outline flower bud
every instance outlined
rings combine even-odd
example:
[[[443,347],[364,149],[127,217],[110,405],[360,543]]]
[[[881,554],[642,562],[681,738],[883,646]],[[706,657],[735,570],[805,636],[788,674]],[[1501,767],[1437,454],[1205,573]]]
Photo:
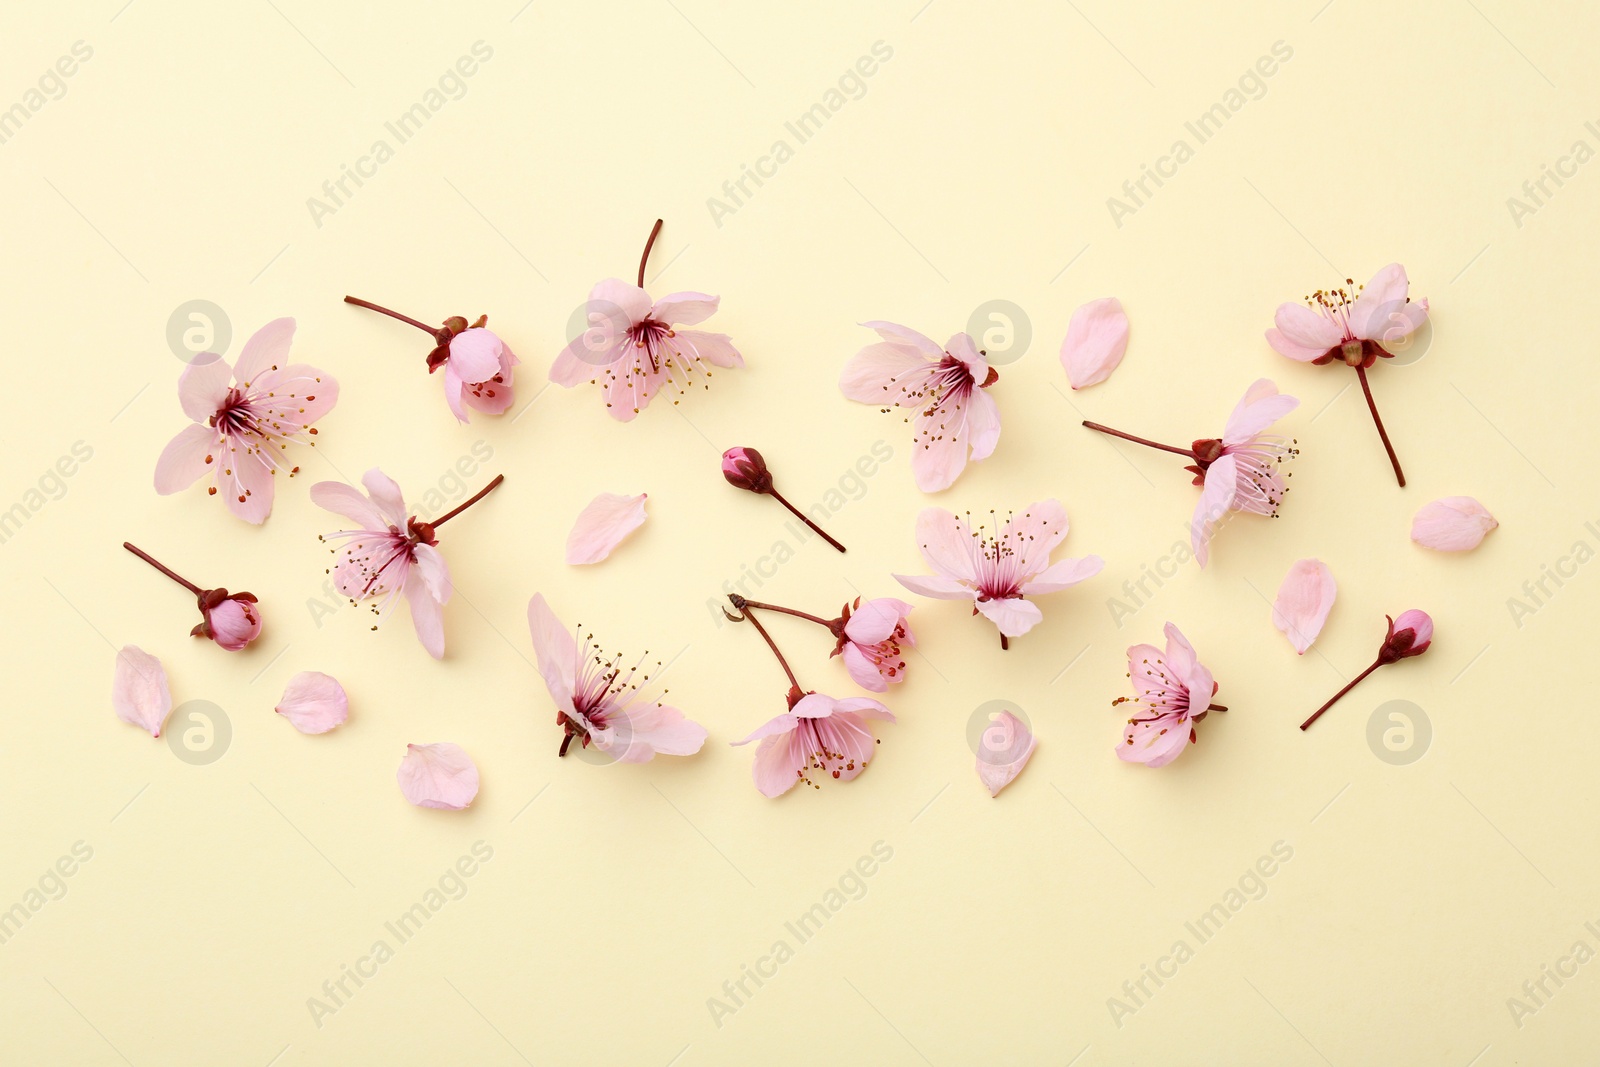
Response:
[[[1433,621],[1427,613],[1417,609],[1409,609],[1390,621],[1388,632],[1379,654],[1379,660],[1384,663],[1393,663],[1405,658],[1420,655],[1430,646],[1433,633]]]
[[[753,448],[735,447],[727,450],[722,456],[722,471],[727,481],[735,487],[760,494],[771,493],[773,486],[773,479],[760,453]]]
[[[226,651],[240,651],[257,638],[262,631],[262,622],[255,596],[247,592],[229,595],[225,589],[206,590],[198,600],[204,620],[190,632],[195,636],[203,636],[214,641]]]

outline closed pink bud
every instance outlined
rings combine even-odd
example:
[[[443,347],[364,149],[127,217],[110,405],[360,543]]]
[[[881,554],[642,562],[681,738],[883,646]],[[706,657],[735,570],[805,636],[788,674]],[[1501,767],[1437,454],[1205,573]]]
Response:
[[[1394,662],[1400,659],[1420,655],[1430,646],[1433,633],[1433,621],[1427,613],[1417,609],[1409,609],[1390,622],[1389,631],[1379,657],[1387,662]]]
[[[204,622],[196,627],[196,635],[210,638],[226,651],[240,651],[257,638],[262,631],[262,620],[253,595],[246,592],[225,597],[208,606],[203,606]]]
[[[773,485],[772,476],[761,454],[753,448],[733,447],[724,452],[722,459],[722,471],[727,481],[738,488],[761,494],[771,493]]]

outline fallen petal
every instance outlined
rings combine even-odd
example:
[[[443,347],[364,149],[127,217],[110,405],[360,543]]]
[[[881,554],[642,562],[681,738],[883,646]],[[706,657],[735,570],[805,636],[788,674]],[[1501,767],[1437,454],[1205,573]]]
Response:
[[[980,780],[993,797],[1013,781],[1026,765],[1037,745],[1037,740],[1026,725],[1009,710],[1004,710],[991,718],[991,723],[983,732],[979,741],[976,768]]]
[[[112,700],[115,713],[122,721],[148,730],[153,737],[159,737],[161,729],[172,708],[172,703],[166,673],[160,661],[136,646],[126,645],[118,652],[114,674]]]
[[[346,692],[335,678],[319,672],[308,671],[297,674],[291,678],[275,711],[283,716],[299,731],[306,734],[319,734],[327,732],[344,723],[348,717],[348,701]]]
[[[596,497],[577,518],[566,542],[566,562],[570,565],[593,564],[605,559],[624,540],[647,519],[645,504],[647,493],[633,496],[603,493]]]
[[[1279,588],[1273,607],[1273,623],[1289,640],[1299,654],[1303,655],[1318,636],[1336,599],[1337,587],[1330,570],[1322,561],[1315,559],[1302,559],[1293,564]]]
[[[417,806],[446,810],[462,810],[469,806],[477,794],[479,786],[479,773],[474,763],[464,750],[452,743],[435,743],[423,745],[408,744],[406,754],[396,775],[402,792],[410,802]]]
[[[1440,551],[1466,551],[1477,547],[1488,533],[1497,528],[1498,522],[1481,503],[1469,496],[1454,496],[1436,500],[1423,506],[1414,516],[1410,538],[1420,545]]]
[[[1119,300],[1113,297],[1088,302],[1074,312],[1061,347],[1060,358],[1073,389],[1081,389],[1105,381],[1124,358],[1128,338],[1129,324]]]

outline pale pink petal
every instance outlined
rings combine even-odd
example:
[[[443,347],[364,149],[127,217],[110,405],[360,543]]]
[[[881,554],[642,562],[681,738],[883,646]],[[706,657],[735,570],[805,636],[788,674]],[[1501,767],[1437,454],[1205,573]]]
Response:
[[[574,636],[555,616],[542,594],[536,594],[530,601],[528,607],[529,628],[540,672],[553,700],[561,711],[570,711],[574,705],[573,701],[577,652]]]
[[[918,413],[913,419],[915,434],[912,461],[914,480],[920,490],[926,493],[939,492],[951,486],[964,470],[969,460],[970,431],[966,411],[972,398],[965,404],[958,395],[949,394],[938,407]]]
[[[449,743],[433,743],[423,745],[407,744],[407,752],[397,772],[397,781],[406,799],[416,806],[445,810],[462,810],[471,805],[479,790],[479,772],[471,758],[459,746]]]
[[[470,421],[464,402],[465,384],[455,370],[452,361],[446,361],[443,373],[443,389],[449,410],[462,424]]]
[[[296,428],[308,428],[332,410],[338,400],[339,388],[337,380],[320,369],[304,364],[289,364],[269,371],[257,378],[249,392],[252,402],[268,412],[268,417],[284,424],[283,431],[288,432]]]
[[[1238,466],[1236,456],[1224,455],[1208,468],[1204,487],[1191,520],[1191,546],[1196,559],[1202,568],[1206,565],[1209,555],[1209,542],[1219,524],[1233,506],[1237,496]]]
[[[1251,385],[1230,416],[1222,437],[1223,442],[1228,445],[1238,445],[1249,441],[1264,431],[1276,421],[1295,409],[1299,403],[1298,398],[1279,393],[1275,384],[1270,379],[1259,379]]]
[[[888,682],[875,664],[867,658],[856,643],[852,642],[846,644],[840,655],[852,680],[861,687],[874,692],[887,692]]]
[[[473,409],[489,414],[500,414],[509,409],[514,400],[513,367],[521,362],[507,347],[502,346],[500,358],[499,383],[492,379],[475,388],[465,388],[462,394],[463,401]]]
[[[930,338],[916,331],[897,324],[875,320],[860,324],[874,330],[886,341],[910,346],[920,352],[929,359],[937,361],[943,358],[944,350]]]
[[[975,605],[980,613],[994,622],[1001,634],[1007,637],[1017,637],[1026,633],[1042,620],[1042,611],[1035,605],[1022,597],[976,600]]]
[[[843,713],[860,716],[861,718],[892,723],[896,722],[896,717],[886,706],[876,699],[864,697],[852,697],[834,702],[834,713]]]
[[[474,384],[488,380],[501,371],[501,356],[502,343],[498,336],[486,328],[473,326],[452,337],[449,346],[448,366],[455,370],[457,376],[463,383]]]
[[[1128,341],[1129,323],[1119,299],[1113,297],[1098,299],[1085,304],[1074,311],[1060,350],[1060,358],[1073,390],[1082,389],[1105,381],[1123,360]]]
[[[665,296],[656,302],[650,316],[671,325],[694,325],[707,319],[717,310],[720,297],[696,292],[680,292]]]
[[[1166,647],[1162,658],[1169,668],[1171,673],[1181,680],[1190,674],[1198,664],[1198,658],[1192,645],[1175,624],[1169,621],[1164,624],[1163,632],[1166,638]],[[1205,695],[1208,699],[1211,691],[1209,685],[1205,687]]]
[[[605,331],[603,324],[585,331],[566,346],[553,362],[548,374],[549,380],[568,389],[582,383],[596,380],[604,367],[622,358],[621,346],[626,338],[621,334]]]
[[[744,738],[729,743],[731,747],[739,747],[752,742],[791,732],[796,728],[799,716],[789,712],[774,717],[761,725]],[[827,705],[831,711],[831,700]]]
[[[889,638],[912,609],[910,604],[896,598],[878,598],[864,602],[853,611],[845,626],[845,635],[852,641],[871,645]]]
[[[388,521],[366,495],[343,482],[325,481],[312,485],[310,492],[312,502],[329,511],[352,520],[358,529],[380,531],[387,529]]]
[[[707,731],[703,726],[686,718],[680,710],[671,706],[652,703],[630,706],[621,717],[612,719],[607,744],[601,749],[620,762],[634,763],[650,761],[656,754],[686,756],[700,752],[707,737]]]
[[[1277,593],[1272,612],[1272,623],[1284,633],[1298,654],[1303,654],[1310,648],[1323,627],[1336,599],[1337,585],[1327,565],[1317,558],[1300,559],[1291,566]]]
[[[402,590],[407,601],[416,634],[420,642],[434,659],[443,659],[445,643],[442,619],[442,604],[432,593],[417,567],[407,569]]]
[[[1012,516],[998,534],[999,539],[1005,545],[1017,574],[1022,577],[1030,576],[1048,566],[1050,553],[1065,539],[1070,527],[1067,514],[1059,501],[1052,498],[1029,505],[1021,514]]]
[[[363,475],[363,484],[372,500],[389,523],[402,530],[406,528],[409,517],[403,495],[397,483],[378,468],[372,468]]]
[[[348,717],[348,700],[346,692],[336,679],[320,672],[308,671],[296,674],[289,681],[275,711],[283,716],[300,732],[306,734],[319,734],[327,732],[344,723]]]
[[[114,712],[120,720],[147,730],[157,738],[173,706],[165,671],[160,661],[136,646],[126,645],[118,652],[114,670],[112,700]]]
[[[579,515],[567,538],[565,560],[570,565],[594,564],[603,560],[635,530],[645,522],[647,493],[630,496],[601,492]]]
[[[679,330],[672,342],[689,359],[701,359],[715,366],[727,368],[739,368],[745,365],[743,358],[734,346],[729,335],[692,330]]]
[[[1268,340],[1281,354],[1302,362],[1314,360],[1340,344],[1344,335],[1341,326],[1333,320],[1303,304],[1286,303],[1279,306],[1275,314],[1276,329],[1267,331]]]
[[[1151,721],[1125,724],[1124,743],[1117,748],[1117,754],[1124,762],[1141,763],[1152,768],[1164,766],[1181,755],[1190,742],[1193,728],[1187,718],[1170,715]]]
[[[270,515],[275,493],[275,471],[257,451],[258,445],[250,445],[244,452],[240,452],[230,437],[226,466],[218,472],[219,494],[223,495],[228,509],[238,517],[253,524],[260,524]]]
[[[412,555],[416,573],[420,574],[431,597],[441,604],[447,603],[452,595],[453,589],[447,564],[442,554],[436,546],[420,543],[413,548]]]
[[[931,507],[925,509],[919,514],[916,527],[917,542],[924,558],[932,569],[940,575],[971,584],[976,580],[976,564],[973,556],[975,541],[966,523],[954,514],[941,508]]]
[[[781,796],[801,781],[806,761],[804,751],[796,734],[792,731],[765,737],[761,742],[752,761],[752,778],[759,792],[770,799]]]
[[[1498,527],[1498,522],[1480,502],[1469,496],[1455,496],[1438,499],[1425,505],[1415,514],[1411,530],[1411,539],[1424,547],[1451,552],[1471,550],[1479,545],[1487,534]]]
[[[180,405],[185,413],[195,422],[207,423],[225,401],[233,378],[233,372],[228,363],[218,355],[207,360],[205,353],[195,361],[186,365],[180,375],[178,386]]]
[[[597,283],[590,292],[589,302],[595,309],[613,319],[623,318],[630,324],[640,322],[648,316],[652,302],[646,290],[612,277]]]
[[[277,366],[286,366],[296,326],[295,320],[290,316],[271,321],[254,333],[247,341],[233,370],[234,378],[242,387],[253,385],[261,375]]]
[[[1380,269],[1364,287],[1348,311],[1351,332],[1358,338],[1382,342],[1386,340],[1397,341],[1407,336],[1425,321],[1428,308],[1426,300],[1407,303],[1409,283],[1404,267],[1398,263],[1392,263]]]
[[[946,343],[944,351],[962,363],[974,381],[980,385],[988,380],[990,366],[970,335],[964,332],[951,336]]]
[[[1096,554],[1079,559],[1068,558],[1058,561],[1021,585],[1021,592],[1025,595],[1034,595],[1055,592],[1068,588],[1100,573],[1104,567],[1104,560]]]
[[[960,580],[941,576],[907,575],[893,574],[894,578],[909,590],[920,595],[938,599],[970,599],[974,596],[972,587]]]
[[[991,723],[982,733],[976,763],[976,770],[981,782],[994,798],[1017,777],[1030,759],[1037,745],[1037,740],[1026,725],[1009,710],[1004,710],[992,718]]]
[[[1000,438],[1001,427],[998,405],[986,389],[974,389],[970,395],[970,401],[967,413],[967,425],[972,461],[980,461],[991,456]]]
[[[877,343],[863,348],[845,365],[839,380],[840,391],[848,398],[859,402],[888,406],[920,407],[927,402],[926,387],[935,365],[913,347],[892,343]]]
[[[214,465],[216,456],[220,451],[221,434],[207,425],[196,423],[179,432],[164,449],[155,468],[154,485],[158,494],[168,495],[190,486]]]

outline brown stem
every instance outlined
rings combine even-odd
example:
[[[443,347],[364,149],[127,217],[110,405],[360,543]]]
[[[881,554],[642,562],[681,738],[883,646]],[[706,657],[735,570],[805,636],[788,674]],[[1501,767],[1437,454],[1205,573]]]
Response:
[[[485,487],[461,504],[430,524],[435,528],[464,511],[487,495],[504,481],[504,475],[496,475]]]
[[[1096,431],[1149,447],[1169,452],[1192,459],[1198,459],[1193,449],[1163,444],[1117,430],[1092,421],[1084,420],[1082,425]]]
[[[745,600],[742,607],[774,611],[805,619],[826,627],[832,630],[836,620],[828,620],[812,614],[797,610],[767,603]]]
[[[1339,700],[1379,667],[1383,665],[1382,660],[1377,660],[1343,687],[1304,722],[1299,728],[1304,731],[1335,703]]]
[[[563,738],[558,751],[558,757],[564,757],[575,734],[568,731]]]
[[[1207,711],[1227,712],[1229,709],[1225,706],[1213,703],[1208,706]]]
[[[748,602],[735,594],[729,594],[729,598],[740,611],[738,617],[724,610],[724,615],[732,621],[748,621],[753,625],[765,641],[775,656],[795,691],[803,691],[792,669],[770,635],[755,615],[744,610]]]
[[[820,536],[841,553],[846,553],[845,546],[824,531],[814,522],[773,488],[767,492],[776,499],[812,530]]]
[[[1009,650],[1009,639],[1005,634],[1001,633],[1000,636],[1000,642],[1002,650],[1005,651]]]
[[[128,542],[124,542],[123,547],[159,571],[184,587],[197,596],[202,595],[204,591],[199,587],[176,573],[140,549]]]
[[[1395,451],[1379,414],[1369,383],[1365,367],[1358,365],[1355,369],[1374,422],[1394,471],[1399,487],[1405,487],[1406,480]]]
[[[649,236],[640,261],[637,280],[637,287],[642,289],[644,285],[646,264],[648,260],[650,253],[663,224],[663,220],[657,219]]]
[[[414,326],[426,332],[431,336],[437,335],[438,327],[430,326],[417,320],[387,308],[348,295],[343,299],[346,303],[372,310]]]

